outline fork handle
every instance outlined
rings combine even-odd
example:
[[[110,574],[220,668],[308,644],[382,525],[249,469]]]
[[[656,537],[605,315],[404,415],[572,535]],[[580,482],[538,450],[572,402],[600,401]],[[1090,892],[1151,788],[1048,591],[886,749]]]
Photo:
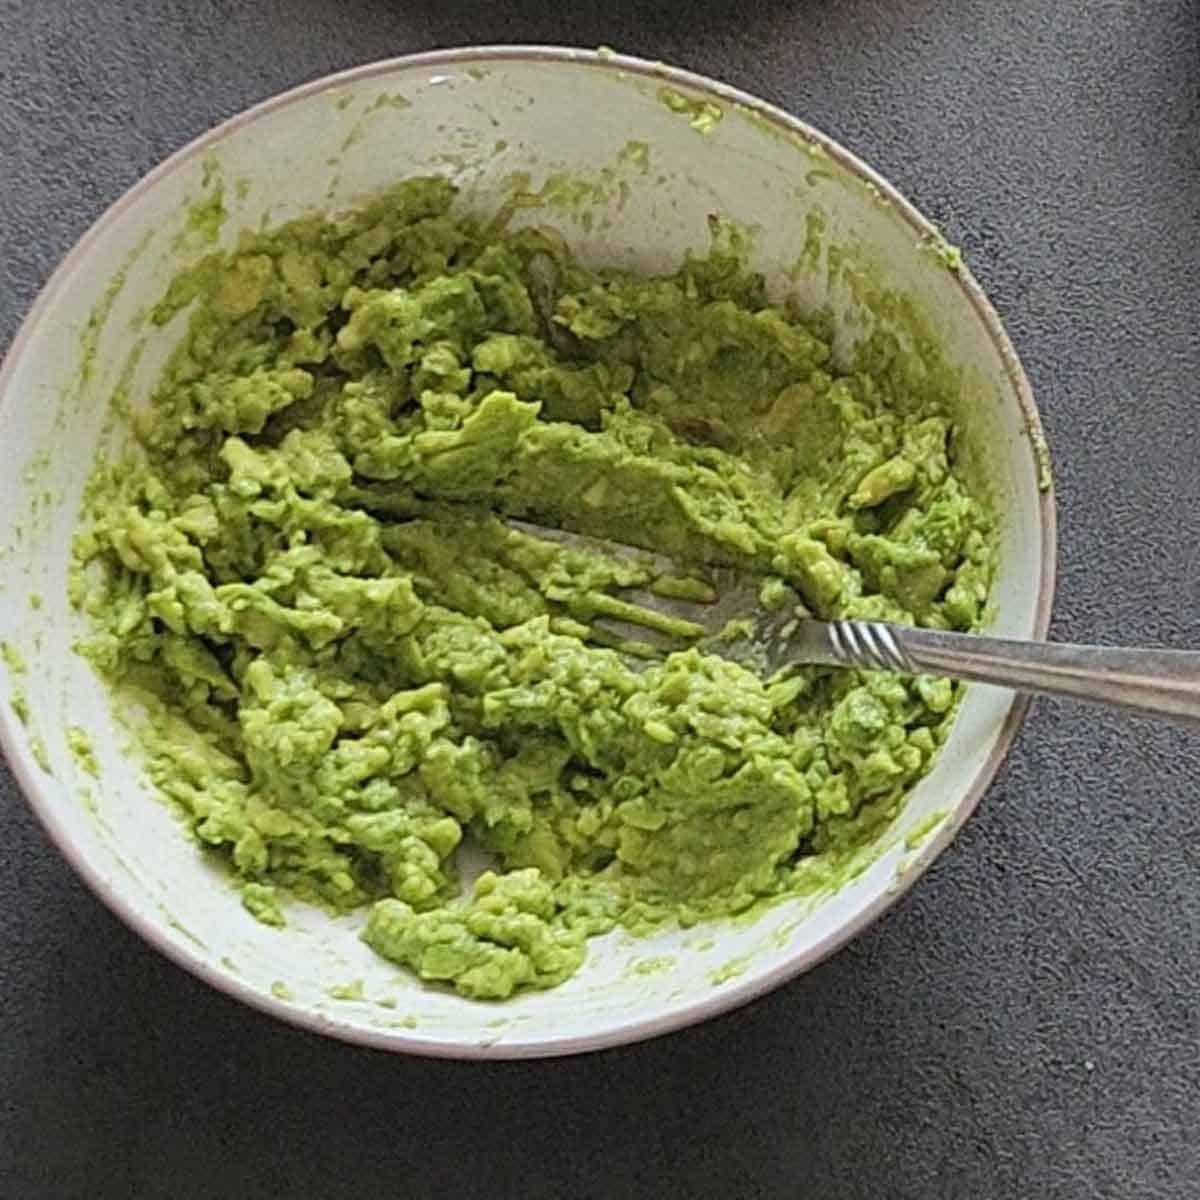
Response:
[[[1007,687],[1018,691],[1073,699],[1200,727],[1200,652],[1144,648],[1126,648],[1022,641],[900,626],[881,622],[840,621],[836,622],[803,621],[794,636],[792,648],[807,662],[916,674],[925,673]]]

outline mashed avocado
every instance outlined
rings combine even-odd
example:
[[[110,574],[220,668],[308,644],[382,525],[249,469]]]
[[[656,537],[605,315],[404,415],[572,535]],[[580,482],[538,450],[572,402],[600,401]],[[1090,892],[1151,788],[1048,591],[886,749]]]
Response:
[[[790,309],[773,305],[734,255],[717,250],[660,279],[584,269],[553,234],[456,216],[449,183],[417,178],[342,220],[307,219],[251,236],[179,277],[153,315],[163,325],[188,306],[187,327],[122,460],[96,466],[76,544],[72,597],[92,619],[83,651],[119,692],[151,709],[144,749],[149,774],[203,845],[228,862],[252,914],[280,925],[288,895],[340,910],[367,908],[364,936],[381,955],[478,999],[556,985],[580,968],[587,939],[619,924],[635,931],[740,912],[762,899],[802,890],[880,832],[931,762],[952,718],[956,692],[947,681],[804,667],[771,680],[693,649],[644,666],[586,638],[583,622],[643,569],[516,533],[498,513],[637,543],[686,559],[736,563],[763,575],[765,599],[787,581],[823,616],[874,617],[963,630],[977,624],[990,582],[992,535],[988,511],[953,465],[951,416],[910,357],[879,336],[848,371],[834,365],[826,336]],[[490,854],[493,866],[462,897],[455,852],[465,839]]]

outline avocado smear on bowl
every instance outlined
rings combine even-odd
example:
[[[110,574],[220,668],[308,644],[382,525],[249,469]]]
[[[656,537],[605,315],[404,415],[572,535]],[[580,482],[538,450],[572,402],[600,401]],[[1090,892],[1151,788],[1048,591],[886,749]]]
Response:
[[[109,684],[152,714],[140,747],[150,777],[204,847],[227,863],[250,913],[281,925],[288,897],[366,914],[363,937],[380,955],[475,999],[561,984],[584,962],[587,938],[622,926],[634,932],[740,913],[765,900],[830,887],[853,853],[876,839],[931,763],[953,720],[958,689],[943,679],[800,667],[771,679],[693,648],[641,666],[589,638],[581,620],[611,590],[637,581],[637,565],[549,544],[508,528],[501,514],[634,543],[690,561],[737,563],[762,575],[764,601],[790,583],[815,613],[969,630],[979,624],[992,572],[995,524],[981,493],[953,459],[954,416],[894,342],[876,336],[841,370],[818,323],[767,301],[762,280],[720,244],[666,278],[584,269],[555,234],[458,215],[449,182],[411,178],[345,218],[307,218],[242,239],[178,276],[152,316],[161,325],[186,308],[186,328],[122,457],[96,464],[74,548],[72,599],[90,618],[82,650]],[[455,853],[466,838],[494,864],[462,896]]]

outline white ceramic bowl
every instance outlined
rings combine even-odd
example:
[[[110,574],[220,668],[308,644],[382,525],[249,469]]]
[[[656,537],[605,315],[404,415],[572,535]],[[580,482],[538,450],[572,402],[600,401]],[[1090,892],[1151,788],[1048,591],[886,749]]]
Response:
[[[587,258],[639,269],[671,268],[686,250],[707,248],[709,213],[752,226],[751,258],[780,294],[796,287],[806,302],[831,305],[848,331],[860,317],[842,276],[827,270],[830,245],[872,270],[934,323],[972,401],[971,441],[985,454],[1004,518],[1001,566],[995,589],[995,632],[1024,638],[1045,635],[1053,587],[1054,521],[1038,418],[1024,374],[993,310],[966,270],[953,268],[935,230],[881,178],[824,136],[759,100],[688,73],[614,55],[543,48],[492,48],[434,53],[379,63],[303,86],[236,117],[168,159],[112,206],[58,268],[21,329],[0,372],[0,440],[7,468],[0,480],[0,640],[16,648],[30,669],[0,671],[0,743],[31,805],[60,850],[101,898],[148,941],[205,980],[254,1006],[310,1029],[387,1049],[479,1059],[560,1054],[640,1039],[703,1019],[767,991],[826,957],[881,914],[949,842],[978,802],[1013,738],[1024,704],[999,689],[972,688],[935,770],[918,786],[879,854],[851,883],[820,903],[781,903],[756,921],[635,940],[618,933],[593,943],[585,969],[560,988],[489,1006],[423,987],[375,956],[357,938],[362,915],[338,921],[295,905],[289,930],[279,932],[253,921],[150,792],[111,712],[105,690],[69,645],[82,626],[66,599],[66,568],[82,490],[100,444],[122,433],[109,419],[113,391],[143,398],[179,328],[147,328],[144,313],[179,267],[206,250],[201,217],[218,189],[227,215],[218,236],[228,246],[240,228],[349,205],[400,177],[437,171],[460,182],[466,204],[492,209],[525,171],[535,187],[557,173],[592,181],[572,201],[525,216],[559,226]],[[99,779],[86,773],[67,743],[72,726],[85,730],[97,749]],[[789,274],[812,232],[808,251],[823,250],[798,283]],[[328,989],[359,980],[363,999],[334,999]],[[947,814],[916,851],[909,835]],[[14,695],[29,708],[25,725],[12,714]]]

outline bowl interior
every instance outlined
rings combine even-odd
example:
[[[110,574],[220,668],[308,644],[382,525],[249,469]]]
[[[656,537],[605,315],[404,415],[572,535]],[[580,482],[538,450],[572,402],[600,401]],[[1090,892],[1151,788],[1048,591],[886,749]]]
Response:
[[[853,880],[822,902],[783,902],[749,923],[718,925],[635,940],[619,933],[594,942],[585,969],[561,988],[488,1007],[420,986],[359,943],[360,917],[337,920],[294,905],[282,933],[254,922],[149,791],[100,683],[69,647],[82,625],[66,599],[66,569],[82,491],[98,449],[122,437],[109,409],[113,394],[142,399],[179,331],[149,327],[145,314],[180,268],[244,229],[314,211],[343,209],[402,176],[439,172],[460,184],[463,204],[490,212],[517,191],[541,195],[518,219],[557,226],[586,259],[641,270],[671,269],[688,250],[705,251],[714,213],[731,221],[775,292],[833,308],[847,343],[881,313],[910,339],[932,328],[948,363],[960,370],[968,444],[984,467],[1004,523],[993,629],[1023,638],[1044,633],[1051,585],[1052,510],[1039,482],[1044,448],[1018,365],[985,301],[932,232],[888,186],[828,143],[742,96],[680,73],[609,56],[523,50],[431,55],[368,68],[306,87],[240,117],[174,157],[113,207],[60,268],[22,330],[0,377],[0,438],[12,468],[0,480],[0,640],[15,650],[0,675],[3,745],[41,819],[81,873],[128,921],[186,966],[251,1003],[354,1040],[424,1052],[487,1056],[557,1053],[647,1036],[728,1007],[809,966],[867,923],[935,856],[969,814],[1006,748],[1020,711],[1005,691],[972,688],[935,770],[917,788],[893,830]],[[98,775],[70,748],[74,729],[84,731],[95,748]],[[329,989],[361,981],[361,999],[334,998]]]

